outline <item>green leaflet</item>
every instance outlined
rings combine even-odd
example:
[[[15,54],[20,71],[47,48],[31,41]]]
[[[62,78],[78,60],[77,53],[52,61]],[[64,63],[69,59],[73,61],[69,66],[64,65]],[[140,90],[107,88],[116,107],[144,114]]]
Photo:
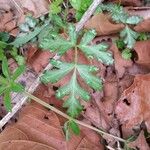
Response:
[[[4,49],[6,48],[7,44],[7,43],[0,41],[0,60],[2,60],[3,59],[5,55],[4,54]]]
[[[93,40],[96,35],[94,30],[89,30],[91,31],[86,32],[81,40],[81,42],[78,47],[82,50],[80,51],[83,51],[88,57],[93,58],[93,57],[97,59],[97,60],[102,62],[103,63],[108,65],[113,64],[113,60],[114,61],[112,57],[112,54],[108,52],[107,53],[108,45],[103,43],[104,44],[92,45],[87,45],[89,44],[91,40]]]
[[[127,44],[127,48],[131,49],[131,47],[132,49],[135,43],[137,38],[138,38],[139,34],[131,29],[127,26],[124,28],[125,29],[121,31],[120,36],[120,37],[124,38],[124,43]]]
[[[41,48],[46,50],[48,49],[53,52],[55,52],[55,51],[60,55],[64,54],[66,51],[72,48],[76,45],[77,38],[77,34],[75,32],[75,27],[71,25],[69,27],[68,33],[69,31],[69,38],[71,39],[67,40],[64,38],[60,36],[56,35],[52,37],[51,35],[49,38],[45,38],[40,44],[40,46]]]
[[[141,22],[142,20],[142,18],[138,16],[129,16],[126,21],[127,24],[130,24],[135,25]]]
[[[82,111],[82,107],[78,99],[80,95],[80,94],[77,93],[79,92],[76,76],[76,72],[74,72],[72,77],[68,86],[69,90],[69,94],[68,98],[64,103],[63,107],[68,108],[67,113],[68,111],[68,114],[72,117],[77,117],[80,113]],[[63,88],[59,91],[58,89],[57,96],[58,97],[63,92]],[[87,93],[87,97],[89,100],[89,96],[87,92],[86,95]]]
[[[84,34],[81,40],[80,45],[86,45],[90,44],[90,42],[94,39],[96,35],[96,31],[94,30],[90,30]]]
[[[74,134],[79,135],[80,133],[80,129],[78,125],[75,121],[71,120],[69,122],[69,126],[72,130]]]
[[[79,20],[80,20],[85,11],[86,11],[91,4],[92,2],[92,0],[69,0],[72,6],[76,11],[76,19]]]
[[[56,98],[61,98],[61,99],[65,96],[67,95],[68,97],[69,98],[65,101],[63,106],[68,109],[67,111],[69,115],[73,117],[77,117],[82,110],[82,107],[79,101],[79,97],[80,98],[83,100],[87,101],[91,98],[90,97],[89,93],[85,91],[85,90],[81,88],[79,84],[78,85],[77,80],[76,71],[74,71],[73,75],[69,83],[66,85],[57,90],[56,96],[58,97]]]
[[[46,50],[48,49],[53,52],[55,52],[55,51],[60,55],[64,54],[67,50],[72,48],[74,45],[74,44],[69,41],[67,41],[63,38],[59,36],[57,36],[53,37],[47,38],[42,41],[40,45],[41,48]]]
[[[80,75],[88,85],[92,88],[96,90],[100,90],[102,87],[102,83],[101,79],[93,75],[92,72],[97,72],[98,70],[98,68],[94,66],[81,65],[77,65],[77,69]]]
[[[8,78],[9,78],[9,76],[10,72],[9,74],[8,63],[6,57],[4,57],[2,61],[2,71],[5,77]]]
[[[51,59],[51,64],[57,68],[59,69],[55,69],[51,71],[46,71],[44,75],[42,76],[41,81],[45,83],[52,82],[50,83],[55,83],[65,76],[66,75],[74,68],[74,64],[64,63],[60,61],[52,60]]]
[[[101,4],[100,7],[103,11],[107,11],[111,13],[111,16],[113,20],[114,21],[118,23],[123,22],[121,23],[125,23],[126,20],[128,16],[124,11],[122,6],[115,4],[110,3],[105,5],[103,4]]]
[[[80,129],[78,125],[75,121],[71,120],[67,121],[66,121],[63,128],[65,133],[66,138],[67,142],[71,137],[71,130],[75,135],[79,135],[80,133]]]
[[[76,97],[79,97],[84,100],[87,101],[90,99],[90,95],[85,90],[81,88],[79,84],[78,85],[76,77],[75,73],[74,73],[71,80],[70,79],[70,83],[62,87],[58,90],[56,95],[58,99],[59,98],[62,99],[63,97],[70,94],[71,91],[71,94],[73,90],[74,92],[74,94],[78,96]]]
[[[0,41],[4,42],[8,42],[8,41],[10,37],[9,33],[5,32],[0,32]]]
[[[12,108],[11,99],[10,95],[10,91],[8,89],[6,92],[5,90],[4,97],[4,105],[5,107],[8,112],[11,112]]]
[[[60,6],[63,2],[63,0],[54,0],[50,5],[50,13],[55,14],[57,14],[61,12],[61,6]]]
[[[132,25],[140,23],[142,20],[142,18],[138,16],[131,16],[125,12],[123,7],[119,5],[110,3],[105,5],[103,4],[100,5],[100,9],[104,11],[109,11],[111,14],[112,20],[116,22],[117,23],[132,24]]]
[[[24,44],[25,44],[31,40],[39,34],[47,25],[48,24],[45,24],[40,27],[36,27],[34,31],[33,32],[29,32],[29,33],[23,36],[19,37],[16,38],[14,42],[10,43],[11,44],[15,46],[15,47],[19,47],[23,45]]]

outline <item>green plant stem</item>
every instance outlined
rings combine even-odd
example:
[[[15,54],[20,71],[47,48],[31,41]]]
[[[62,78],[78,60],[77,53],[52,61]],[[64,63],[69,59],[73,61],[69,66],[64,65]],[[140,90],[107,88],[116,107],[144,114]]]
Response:
[[[75,66],[77,64],[78,60],[78,49],[76,45],[75,50],[75,54],[74,58],[75,56],[74,60]]]
[[[72,120],[78,124],[85,127],[95,131],[103,135],[105,135],[113,138],[117,140],[126,144],[126,140],[123,139],[114,135],[108,133],[102,130],[96,128],[83,122],[73,118],[62,112],[56,108],[52,106],[38,98],[28,92],[25,91],[24,94],[29,98],[35,101],[45,107],[51,110],[60,115],[69,120]]]

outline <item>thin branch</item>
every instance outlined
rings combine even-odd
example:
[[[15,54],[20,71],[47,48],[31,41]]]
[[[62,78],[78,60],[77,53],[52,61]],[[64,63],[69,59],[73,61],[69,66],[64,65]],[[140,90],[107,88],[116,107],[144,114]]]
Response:
[[[114,135],[108,133],[100,129],[98,129],[94,127],[83,122],[76,119],[72,118],[66,114],[64,113],[52,106],[38,98],[28,92],[24,92],[25,96],[27,96],[31,99],[35,101],[45,107],[51,110],[60,115],[69,120],[73,120],[74,121],[78,124],[85,127],[95,131],[103,135],[105,135],[113,138],[117,140],[118,141],[126,143],[124,142],[127,142],[123,139]]]
[[[90,7],[88,9],[83,16],[79,22],[77,23],[76,30],[78,32],[82,29],[84,25],[95,11],[97,7],[103,0],[94,0]]]

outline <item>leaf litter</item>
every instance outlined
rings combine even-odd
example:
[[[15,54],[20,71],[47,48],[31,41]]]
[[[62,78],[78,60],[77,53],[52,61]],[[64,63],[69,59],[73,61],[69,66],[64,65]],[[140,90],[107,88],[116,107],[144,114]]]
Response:
[[[111,133],[118,136],[121,136],[127,139],[132,135],[136,136],[138,138],[128,145],[133,148],[138,148],[142,150],[148,150],[149,146],[144,135],[145,131],[150,133],[150,120],[149,110],[150,90],[149,86],[150,78],[150,53],[150,40],[141,41],[137,41],[134,46],[133,49],[135,55],[134,59],[126,60],[122,58],[121,53],[114,42],[114,39],[118,38],[118,33],[124,28],[124,24],[117,24],[109,18],[108,14],[97,14],[90,19],[85,26],[86,29],[95,28],[102,41],[100,43],[104,40],[104,42],[109,43],[110,49],[115,60],[114,65],[108,67],[99,62],[100,63],[95,63],[95,61],[90,61],[93,64],[102,69],[100,73],[104,80],[104,88],[102,92],[95,92],[94,90],[88,89],[88,90],[92,95],[92,100],[87,104],[83,102],[82,104],[85,109],[82,113],[81,119],[86,122]],[[91,150],[103,150],[102,138],[106,140],[110,146],[114,146],[115,141],[105,136],[100,137],[97,133],[81,127],[81,136],[73,136],[69,142],[65,141],[65,136],[63,132],[62,126],[65,120],[61,117],[39,105],[37,103],[31,102],[31,104],[25,106],[19,114],[19,118],[16,124],[7,127],[0,135],[0,148],[3,150],[7,147],[8,150],[12,148],[16,150],[23,149],[49,150],[58,149],[67,149],[71,150],[75,149],[80,150],[80,149]],[[41,52],[38,48],[33,45],[27,45],[27,51],[25,56],[27,59],[28,64],[37,74],[44,68],[53,54],[47,51]],[[51,84],[47,87],[44,85],[40,85],[39,89],[34,93],[36,95],[48,103],[51,104],[60,109],[63,103],[54,98],[54,91],[69,80],[69,75],[56,84]],[[5,10],[0,17],[1,22],[0,25],[0,31],[13,32],[17,27],[18,23],[23,21],[12,19],[15,13],[10,10],[10,3],[2,2],[0,9]],[[46,1],[21,1],[17,0],[19,5],[25,10],[34,14],[36,17],[45,14],[48,10]],[[134,8],[126,8],[132,14],[141,14],[146,19],[134,27],[134,30],[140,32],[149,32],[149,9],[140,7],[135,9]],[[143,4],[138,0],[130,1],[122,0],[121,3],[130,6],[140,6]],[[68,52],[62,59],[69,62],[72,56],[72,52]],[[89,61],[90,60],[83,57],[81,52],[80,57],[80,61],[88,65]],[[80,84],[86,86],[81,78],[79,79]],[[146,129],[141,127],[144,122]],[[102,36],[109,36],[107,38]],[[36,6],[38,5],[43,7]]]

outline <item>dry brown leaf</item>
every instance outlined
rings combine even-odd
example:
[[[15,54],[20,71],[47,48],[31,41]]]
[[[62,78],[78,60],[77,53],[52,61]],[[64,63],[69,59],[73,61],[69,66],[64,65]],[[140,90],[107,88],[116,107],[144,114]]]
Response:
[[[145,74],[147,75],[136,75],[134,82],[129,88],[124,91],[119,100],[117,103],[115,111],[117,116],[117,117],[122,125],[123,135],[126,137],[132,134],[133,132],[132,128],[133,129],[136,126],[140,126],[140,124],[144,121],[147,128],[148,132],[150,132],[150,116],[149,112],[150,108],[150,74]]]
[[[30,116],[25,115],[27,116],[22,117],[16,125],[15,124],[16,128],[17,128],[23,131],[28,136],[29,140],[37,142],[44,144],[45,144],[54,148],[59,149],[66,149],[66,144],[64,136],[62,130],[59,128],[54,127],[50,124],[47,124],[40,120]]]
[[[111,48],[109,49],[113,52],[115,61],[114,60],[115,69],[117,73],[119,78],[123,77],[124,73],[125,73],[126,69],[127,68],[131,67],[133,63],[131,60],[126,60],[122,57],[120,52],[115,44],[113,44]]]
[[[135,47],[134,45],[134,49],[137,54],[137,59],[135,61],[136,63],[141,65],[144,66],[149,67],[150,69],[150,40],[146,40],[148,41],[140,41],[136,42]]]
[[[1,133],[0,138],[0,143],[5,142],[11,140],[28,140],[28,139],[27,135],[20,130],[14,127],[10,126],[11,127],[8,127]]]
[[[144,133],[142,130],[141,132],[136,140],[128,144],[129,147],[136,149],[137,148],[141,150],[150,150],[150,147],[149,147],[147,142],[146,141],[144,134]]]
[[[48,12],[49,10],[49,1],[47,0],[15,0],[18,5],[23,9],[24,8],[29,11],[32,12],[33,12],[34,16],[37,17],[38,17]]]
[[[3,150],[57,150],[53,148],[43,144],[35,142],[30,141],[16,140],[11,140],[13,141],[9,141],[1,143],[0,144],[0,149]]]
[[[125,10],[131,15],[137,15],[141,17],[146,20],[147,19],[149,19],[150,17],[150,7],[125,7]]]
[[[120,1],[122,5],[131,6],[141,6],[142,4],[141,0],[122,0]]]
[[[6,26],[5,25],[10,22],[12,21],[13,17],[13,13],[10,11],[9,11],[5,13],[2,13],[2,16],[0,16],[0,32],[5,31],[6,30]],[[11,29],[10,28],[12,27],[7,25],[7,28]]]
[[[85,28],[88,29],[95,29],[97,33],[97,35],[107,35],[117,33],[123,29],[124,27],[124,25],[122,24],[114,24],[110,22],[107,16],[101,13],[102,14],[98,14],[94,15],[91,19],[89,19],[85,25]]]
[[[28,62],[28,63],[35,72],[38,73],[46,67],[46,66],[49,62],[50,58],[54,57],[53,56],[53,54],[48,51],[43,51],[39,50],[35,53],[36,54],[32,56]]]
[[[62,128],[58,119],[58,118],[55,113],[46,109],[41,107],[36,107],[39,105],[35,105],[31,104],[33,105],[28,105],[24,108],[20,114],[19,121],[14,125],[12,126],[20,130],[21,131],[27,136],[29,141],[31,141],[47,145],[48,146],[55,148],[53,149],[64,150],[79,150],[83,149],[88,150],[103,150],[103,146],[100,143],[100,137],[93,131],[88,130],[90,129],[84,129],[84,127],[82,127],[83,131],[81,129],[81,133],[80,136],[77,136],[73,135],[70,141],[66,142],[64,134]],[[8,141],[14,150],[22,150],[20,144],[22,144],[21,141],[16,141],[15,143],[7,137],[8,133],[7,132],[7,127],[3,133],[3,137],[6,137],[4,141]],[[5,144],[1,142],[1,147],[3,148]],[[21,149],[15,149],[15,147],[19,147]],[[13,132],[14,136],[16,135],[15,131]],[[31,144],[26,143],[26,147],[27,146]],[[87,136],[91,136],[92,134],[92,139]],[[8,150],[10,150],[9,147],[8,145]],[[41,148],[40,150],[42,149],[43,150],[45,148]],[[94,141],[92,140],[95,139]]]
[[[118,3],[126,6],[141,6],[142,4],[143,3],[139,0],[106,0],[109,2],[117,3],[118,5]]]
[[[28,115],[40,120],[45,123],[48,124],[52,124],[53,126],[58,128],[59,126],[60,128],[60,123],[58,118],[55,113],[54,113],[51,111],[44,111],[47,110],[43,108],[43,110],[37,107],[35,107],[31,105],[30,105],[27,107],[23,108],[19,116],[20,116],[21,119],[24,115]]]
[[[134,27],[134,30],[138,32],[150,32],[150,19],[147,19],[143,21]]]

